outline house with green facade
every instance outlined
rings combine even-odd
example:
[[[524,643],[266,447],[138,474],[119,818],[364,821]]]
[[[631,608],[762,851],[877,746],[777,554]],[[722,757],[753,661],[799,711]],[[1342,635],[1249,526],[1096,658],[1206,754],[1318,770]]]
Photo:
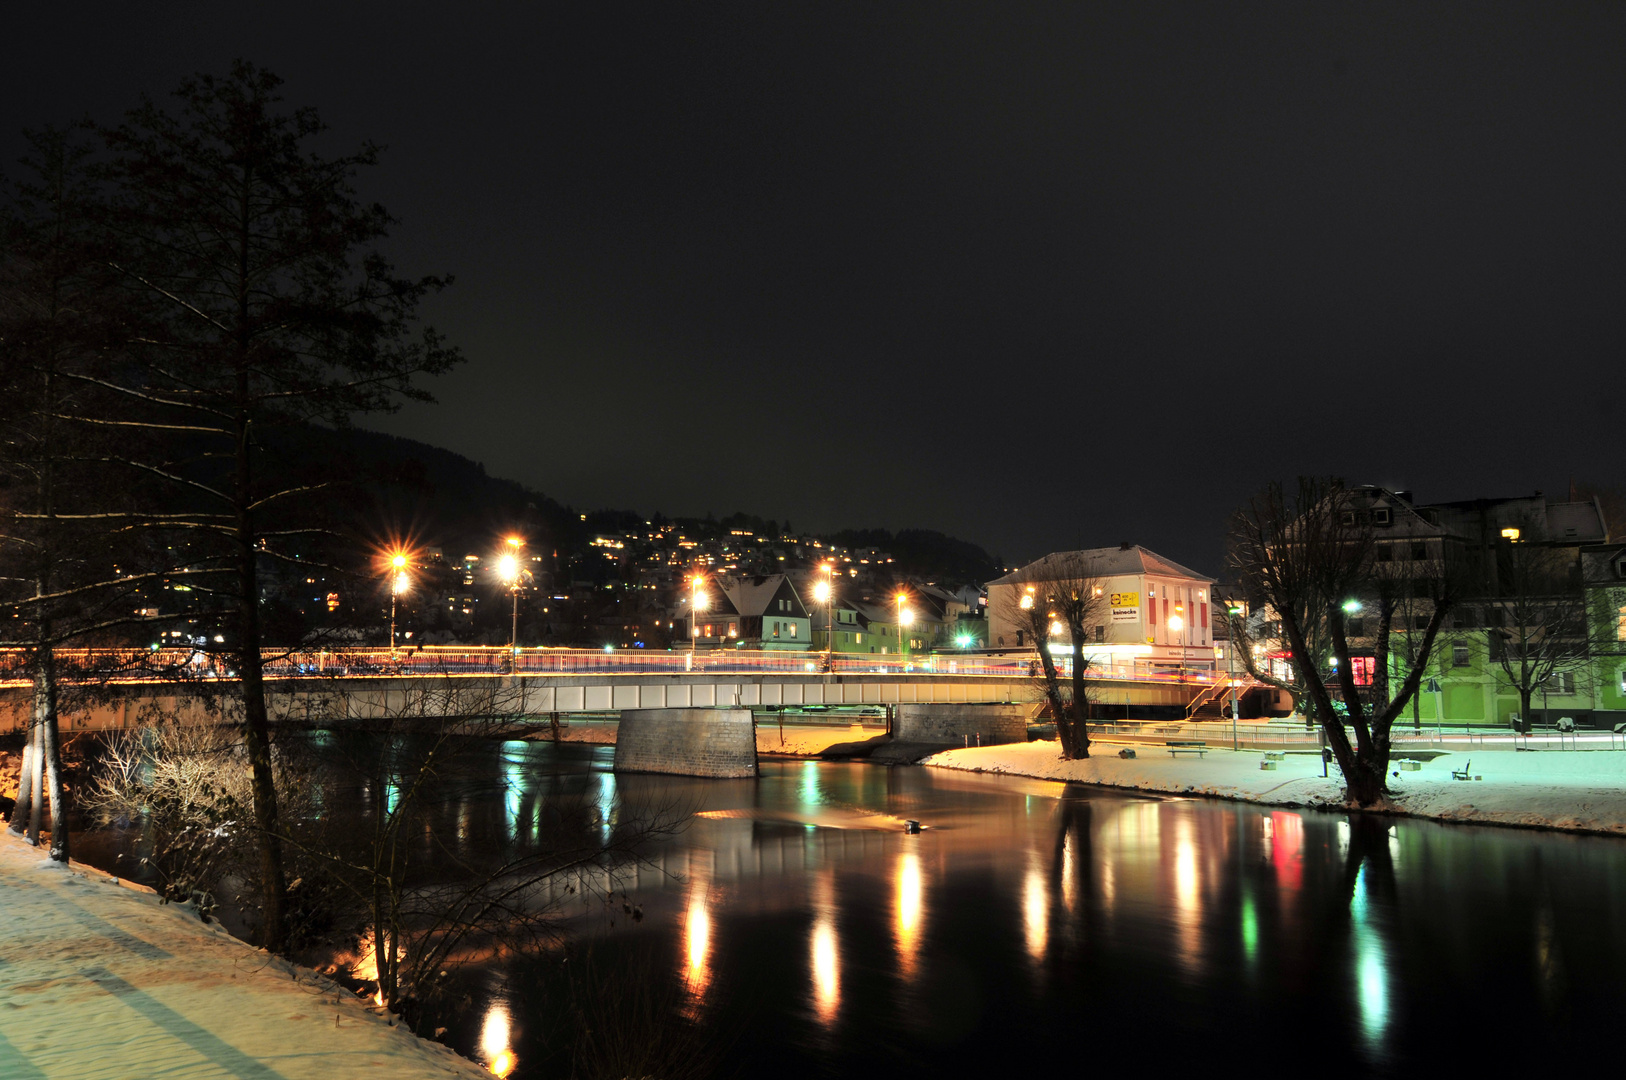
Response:
[[[1499,727],[1552,723],[1567,717],[1579,727],[1611,727],[1626,720],[1626,641],[1626,576],[1614,555],[1623,545],[1606,545],[1606,523],[1597,500],[1550,501],[1541,495],[1432,504],[1415,503],[1407,493],[1369,487],[1350,490],[1353,503],[1372,525],[1378,575],[1386,575],[1400,598],[1392,626],[1391,681],[1407,674],[1433,610],[1434,575],[1449,573],[1456,577],[1458,594],[1429,656],[1422,687],[1409,714],[1421,723],[1478,724]],[[1371,684],[1372,639],[1374,616],[1352,606],[1344,627],[1353,646],[1358,686]]]

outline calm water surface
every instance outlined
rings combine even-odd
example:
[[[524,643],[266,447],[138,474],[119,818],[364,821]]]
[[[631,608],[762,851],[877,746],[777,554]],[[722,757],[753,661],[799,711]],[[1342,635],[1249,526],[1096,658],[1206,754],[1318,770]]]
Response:
[[[596,800],[607,825],[642,806],[680,801],[700,811],[686,830],[619,882],[614,904],[577,905],[570,926],[598,972],[622,971],[712,1041],[722,1074],[801,1076],[1003,1073],[1013,1069],[1304,1069],[1322,1073],[1406,1073],[1419,1066],[1551,1067],[1614,1059],[1626,1024],[1626,841],[1249,807],[1210,801],[1130,798],[1071,785],[925,769],[767,761],[758,780],[726,781],[613,775],[610,748],[493,743],[485,782],[446,790],[446,823],[468,837],[534,835],[541,798],[562,789]],[[464,983],[471,997],[448,1022],[450,1042],[478,1060],[511,1049],[519,1077],[565,1075],[556,1008],[563,995],[556,961],[488,966]],[[909,817],[926,826],[917,836],[902,830]]]

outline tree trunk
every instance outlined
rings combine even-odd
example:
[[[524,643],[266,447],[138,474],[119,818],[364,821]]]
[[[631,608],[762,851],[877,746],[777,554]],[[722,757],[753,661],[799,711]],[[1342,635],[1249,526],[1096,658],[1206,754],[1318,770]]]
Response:
[[[256,551],[253,523],[249,429],[246,418],[239,418],[236,481],[238,566],[236,583],[239,620],[239,675],[243,706],[245,743],[250,766],[254,813],[257,830],[264,910],[263,945],[272,952],[283,948],[285,937],[286,884],[279,830],[278,798],[275,784],[263,676]]]
[[[1090,742],[1087,729],[1087,723],[1089,708],[1085,676],[1085,663],[1083,658],[1082,637],[1075,632],[1075,655],[1072,662],[1072,709],[1074,728],[1074,748],[1076,757],[1086,759],[1090,757]]]
[[[44,797],[42,788],[44,756],[43,729],[36,719],[31,724],[30,738],[34,748],[34,766],[30,780],[30,812],[28,822],[27,842],[31,845],[37,847],[42,826],[42,818],[44,806]]]
[[[66,863],[69,859],[69,818],[62,782],[60,744],[57,709],[57,688],[55,678],[54,651],[48,646],[42,646],[37,650],[33,667],[34,721],[39,731],[41,769],[49,797],[51,842],[49,856],[52,860]]]
[[[1520,704],[1520,711],[1518,728],[1527,736],[1532,730],[1532,722],[1531,711],[1533,703],[1533,689],[1527,680],[1519,686]]]
[[[36,764],[34,730],[31,718],[27,737],[22,754],[18,791],[12,814],[9,831],[18,837],[25,836],[31,815],[33,802],[32,794],[33,780]]]

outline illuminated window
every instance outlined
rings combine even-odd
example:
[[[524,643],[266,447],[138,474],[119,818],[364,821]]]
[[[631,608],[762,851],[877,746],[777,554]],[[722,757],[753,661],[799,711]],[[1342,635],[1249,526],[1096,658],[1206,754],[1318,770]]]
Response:
[[[1626,605],[1619,607],[1617,631],[1617,640],[1622,641],[1626,641]]]
[[[789,624],[789,636],[793,638],[797,637],[798,626],[794,621]]]
[[[1501,530],[1500,536],[1505,539],[1516,542],[1520,539],[1521,533],[1520,529],[1516,528],[1505,528]]]

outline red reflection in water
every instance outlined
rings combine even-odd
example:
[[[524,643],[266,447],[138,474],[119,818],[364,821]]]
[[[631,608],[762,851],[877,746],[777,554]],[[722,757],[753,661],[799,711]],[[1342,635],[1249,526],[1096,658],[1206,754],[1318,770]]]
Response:
[[[1303,839],[1303,821],[1299,815],[1286,812],[1272,812],[1268,818],[1270,842],[1271,860],[1276,870],[1278,884],[1290,891],[1298,892],[1302,881]]]

